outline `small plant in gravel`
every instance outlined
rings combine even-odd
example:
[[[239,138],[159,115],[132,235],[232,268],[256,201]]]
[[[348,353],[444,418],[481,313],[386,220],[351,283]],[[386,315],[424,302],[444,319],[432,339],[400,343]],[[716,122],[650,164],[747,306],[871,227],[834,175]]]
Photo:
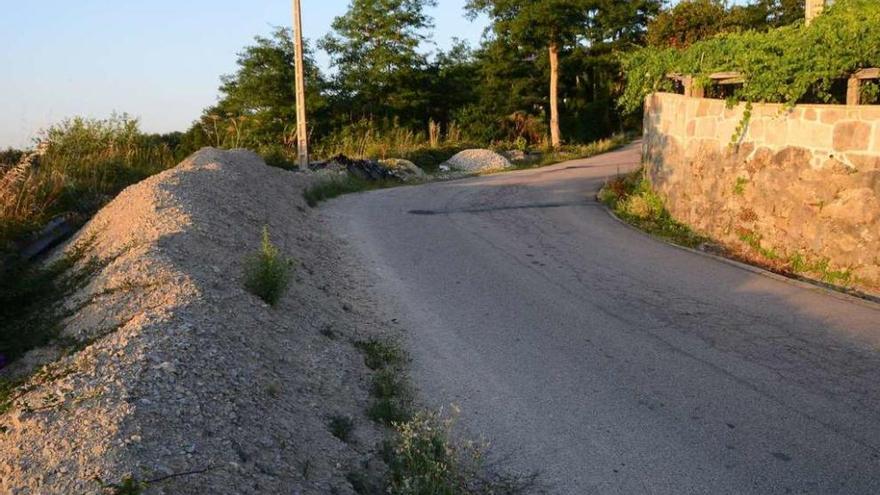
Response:
[[[518,476],[502,475],[489,475],[485,465],[485,452],[487,444],[480,442],[454,440],[452,432],[458,410],[452,416],[444,417],[440,413],[422,412],[415,415],[411,420],[395,425],[395,435],[383,450],[389,469],[387,493],[394,495],[449,494],[503,494],[536,493],[541,491],[536,482],[537,475]]]
[[[281,255],[277,247],[272,244],[269,234],[268,227],[264,227],[263,231],[260,251],[247,260],[245,268],[245,287],[251,292],[259,297],[267,303],[273,306],[277,304],[289,284],[291,270],[294,263],[291,259]]]
[[[108,264],[109,260],[100,260],[88,254],[93,241],[85,240],[76,244],[58,260],[45,266],[14,258],[0,259],[0,360],[4,365],[13,362],[31,349],[45,345],[59,335],[63,319],[71,313],[64,310],[62,304],[66,298],[85,286],[99,270]]]
[[[351,434],[354,428],[354,424],[353,419],[347,416],[337,415],[330,418],[328,422],[328,427],[330,431],[335,437],[344,442],[349,442]]]
[[[363,353],[366,366],[373,370],[378,370],[390,366],[395,366],[403,364],[405,360],[405,356],[403,351],[399,344],[389,341],[381,340],[373,338],[365,341],[356,342],[355,346]]]

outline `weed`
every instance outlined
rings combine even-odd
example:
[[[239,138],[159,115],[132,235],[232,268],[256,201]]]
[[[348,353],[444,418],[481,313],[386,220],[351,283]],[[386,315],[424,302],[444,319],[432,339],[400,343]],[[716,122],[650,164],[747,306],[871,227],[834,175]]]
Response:
[[[740,240],[747,244],[752,249],[768,260],[775,261],[782,259],[781,255],[771,248],[765,248],[762,244],[762,236],[753,232],[747,231],[740,234]]]
[[[123,115],[104,120],[70,119],[51,127],[40,136],[44,152],[37,165],[22,164],[0,174],[0,250],[9,250],[13,241],[32,233],[56,215],[67,213],[89,216],[125,187],[174,165],[177,160],[168,146],[150,139],[139,130],[138,121]]]
[[[288,285],[292,266],[294,261],[280,254],[278,249],[271,242],[268,227],[263,227],[261,248],[259,252],[249,258],[246,263],[245,270],[245,287],[251,292],[259,297],[267,303],[273,306],[277,304]]]
[[[370,419],[386,426],[390,426],[410,420],[412,416],[412,408],[409,400],[400,398],[384,398],[375,400],[368,409],[367,414]]]
[[[60,333],[62,320],[70,313],[63,309],[62,302],[69,296],[86,285],[94,275],[110,261],[87,256],[94,240],[84,240],[73,246],[58,260],[44,267],[16,258],[7,258],[0,268],[0,332],[0,356],[8,362],[12,362],[31,349],[45,345]]]
[[[616,149],[631,141],[631,137],[624,134],[616,134],[609,138],[582,145],[567,145],[555,150],[550,151],[543,153],[537,157],[525,160],[514,164],[513,169],[525,169],[536,168],[554,164],[564,161],[587,158]],[[506,148],[520,149],[518,144],[515,140],[512,144],[494,145],[495,149]]]
[[[643,171],[637,171],[630,174],[610,180],[599,193],[598,199],[608,206],[623,220],[654,235],[688,247],[696,247],[706,242],[707,238],[696,233],[686,225],[675,220],[665,207],[663,199],[654,191],[649,182],[643,175]]]
[[[321,327],[320,332],[323,336],[331,340],[336,340],[337,336],[333,328],[332,324],[326,324]]]
[[[385,446],[384,455],[389,468],[387,493],[396,495],[437,494],[509,494],[537,492],[536,474],[522,477],[498,475],[490,477],[485,464],[486,443],[454,440],[452,432],[455,422],[456,411],[452,416],[443,418],[441,414],[430,412],[422,412],[415,415],[408,421],[395,425],[396,432],[392,441]]]
[[[388,180],[370,181],[351,176],[347,174],[338,178],[328,179],[308,188],[303,192],[303,196],[307,204],[312,207],[316,206],[321,202],[346,194],[390,187],[400,185],[400,181]]]
[[[105,483],[99,480],[103,492],[109,495],[141,495],[147,487],[148,483],[138,480],[131,476],[125,476],[121,482],[117,484],[109,483]]]
[[[337,415],[330,418],[328,425],[329,430],[335,437],[344,442],[349,442],[351,434],[354,428],[354,422],[350,417]]]
[[[737,177],[734,187],[733,191],[735,195],[741,196],[744,194],[746,185],[749,183],[749,180],[743,177]]]
[[[364,360],[367,367],[373,370],[378,370],[388,366],[395,366],[403,364],[405,360],[404,353],[398,343],[376,339],[368,339],[370,340],[356,342],[355,346],[363,352],[364,356]]]

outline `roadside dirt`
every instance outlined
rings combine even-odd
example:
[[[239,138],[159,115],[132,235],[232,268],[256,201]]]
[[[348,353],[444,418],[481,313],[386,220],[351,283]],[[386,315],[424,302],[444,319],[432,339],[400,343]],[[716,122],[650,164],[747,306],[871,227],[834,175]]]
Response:
[[[345,475],[369,460],[384,433],[363,415],[369,400],[369,373],[352,342],[398,332],[377,316],[365,282],[346,253],[347,248],[305,204],[301,193],[315,178],[272,168],[251,152],[204,149],[175,168],[128,188],[91,220],[71,243],[92,241],[92,254],[111,262],[69,302],[73,315],[64,322],[68,347],[36,350],[5,374],[21,373],[26,366],[36,371],[0,421],[0,492],[17,494],[113,493],[101,487],[130,477],[149,482],[146,493],[191,494],[220,493],[353,493]],[[274,244],[298,262],[290,289],[273,309],[242,288],[244,258],[258,248],[262,227],[268,226]],[[327,425],[333,417],[350,417],[355,425],[348,443],[335,437]]]

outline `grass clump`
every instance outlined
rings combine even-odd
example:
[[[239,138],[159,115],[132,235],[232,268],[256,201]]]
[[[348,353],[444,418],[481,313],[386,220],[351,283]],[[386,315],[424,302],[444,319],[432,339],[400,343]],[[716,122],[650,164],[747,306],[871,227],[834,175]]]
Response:
[[[555,150],[549,149],[535,157],[514,163],[513,169],[522,169],[537,168],[554,164],[564,161],[587,158],[618,149],[631,141],[631,136],[624,134],[616,134],[608,138],[599,140],[586,144],[573,144],[563,146]],[[515,143],[504,146],[495,146],[496,149],[517,149],[521,148]]]
[[[71,313],[63,308],[64,300],[89,282],[94,274],[107,264],[109,260],[102,260],[88,255],[92,241],[83,241],[69,249],[60,259],[45,266],[10,257],[0,261],[0,361],[7,363],[13,362],[29,350],[45,345],[58,336],[62,328],[62,320]]]
[[[642,170],[616,178],[607,183],[599,194],[599,200],[608,206],[621,218],[631,224],[654,235],[688,247],[696,247],[708,241],[707,238],[696,233],[688,226],[675,220],[665,207],[663,200],[652,188]]]
[[[149,176],[173,166],[178,161],[167,143],[142,133],[136,120],[123,115],[101,120],[76,118],[64,121],[47,129],[39,138],[42,155],[32,162],[0,168],[0,250],[10,250],[14,242],[36,231],[56,215],[67,214],[81,218],[89,217],[124,188]]]
[[[317,206],[320,202],[334,198],[342,195],[370,190],[379,189],[400,185],[400,182],[395,180],[384,180],[370,181],[366,180],[346,174],[337,178],[328,179],[308,188],[303,192],[303,196],[307,204],[311,207]]]
[[[404,366],[406,362],[405,354],[399,344],[391,341],[375,339],[357,342],[355,346],[363,353],[365,365],[374,372],[371,393],[373,400],[367,412],[368,417],[375,422],[388,426],[398,423],[407,421],[412,418],[412,394]]]
[[[365,341],[359,341],[354,345],[363,353],[366,366],[372,370],[380,370],[389,367],[397,367],[405,363],[405,358],[404,352],[398,343],[381,340],[373,338]]]
[[[292,267],[294,261],[280,254],[279,250],[271,242],[268,227],[263,227],[261,249],[247,260],[245,267],[245,288],[270,305],[275,306],[288,286]]]
[[[354,427],[354,423],[351,417],[338,415],[330,418],[328,422],[328,427],[332,435],[344,442],[349,442]]]
[[[385,449],[385,459],[389,467],[387,493],[394,495],[412,495],[431,494],[444,495],[467,494],[504,494],[535,493],[540,491],[536,485],[536,475],[520,476],[491,475],[485,465],[486,444],[469,441],[458,441],[453,438],[452,432],[455,422],[455,415],[444,418],[441,414],[432,412],[419,412],[409,421],[396,424],[394,437]]]

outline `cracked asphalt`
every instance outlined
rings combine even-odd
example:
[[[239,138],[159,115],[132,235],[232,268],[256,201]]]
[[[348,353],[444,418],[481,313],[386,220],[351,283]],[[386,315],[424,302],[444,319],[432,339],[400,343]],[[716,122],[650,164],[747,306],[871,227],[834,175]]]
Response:
[[[638,144],[619,151],[544,168],[346,196],[323,207],[339,235],[347,239],[373,275],[375,292],[407,332],[415,383],[429,406],[459,405],[463,429],[491,441],[493,457],[514,469],[539,472],[550,493],[593,494],[880,494],[880,306],[771,278],[659,242],[614,221],[593,199],[606,178],[638,166]]]

